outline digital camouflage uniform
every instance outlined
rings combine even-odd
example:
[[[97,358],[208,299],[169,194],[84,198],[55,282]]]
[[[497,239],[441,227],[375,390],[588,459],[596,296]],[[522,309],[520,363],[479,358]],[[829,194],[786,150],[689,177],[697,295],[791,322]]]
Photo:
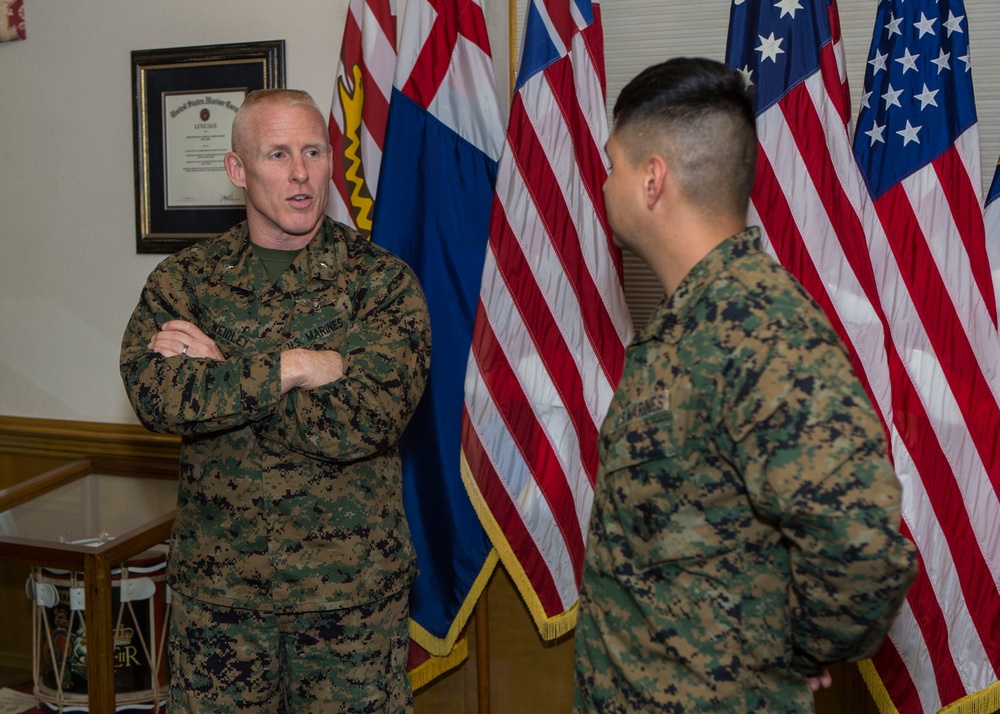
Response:
[[[407,588],[415,573],[415,560],[402,505],[401,463],[395,446],[424,389],[430,354],[430,325],[424,298],[415,275],[401,260],[326,217],[319,231],[273,286],[260,259],[251,250],[245,223],[165,259],[150,276],[122,340],[121,371],[130,400],[141,422],[151,430],[182,435],[178,506],[168,561],[168,582],[177,592],[206,603],[280,614],[348,608],[384,598]],[[294,389],[280,396],[280,352],[297,347],[340,352],[345,376],[337,381],[312,390]],[[172,318],[192,322],[216,342],[226,360],[165,357],[152,352],[147,345],[160,326]]]
[[[760,249],[759,230],[749,229],[726,240],[695,266],[671,297],[664,300],[628,350],[625,370],[600,434],[601,464],[587,546],[576,640],[576,712],[755,712],[800,714],[814,710],[808,679],[831,663],[871,656],[882,641],[916,572],[914,545],[900,535],[900,485],[887,459],[883,431],[837,337],[823,315],[795,280]]]
[[[179,635],[170,639],[170,665],[169,712],[217,714],[252,711],[265,712],[399,714],[412,710],[412,697],[406,667],[409,639],[407,632],[407,590],[402,590],[380,601],[345,609],[285,614],[219,607],[174,594],[171,612],[171,630]]]

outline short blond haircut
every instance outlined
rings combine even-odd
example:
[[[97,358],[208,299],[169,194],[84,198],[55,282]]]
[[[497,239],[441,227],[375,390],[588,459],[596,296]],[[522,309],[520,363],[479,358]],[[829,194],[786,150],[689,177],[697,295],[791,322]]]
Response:
[[[301,90],[280,88],[255,90],[248,93],[235,115],[233,121],[231,137],[231,146],[233,151],[239,154],[247,128],[257,108],[265,106],[273,106],[280,105],[289,107],[300,106],[313,110],[326,128],[326,119],[313,98],[308,92]]]

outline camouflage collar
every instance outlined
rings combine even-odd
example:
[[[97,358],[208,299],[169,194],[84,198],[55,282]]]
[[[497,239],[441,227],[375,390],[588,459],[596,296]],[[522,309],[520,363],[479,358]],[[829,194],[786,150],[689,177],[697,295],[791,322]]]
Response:
[[[685,331],[688,315],[695,307],[705,291],[731,263],[752,252],[761,251],[760,229],[754,225],[724,240],[697,263],[683,279],[672,296],[665,297],[656,308],[647,323],[636,337],[636,342],[658,339],[671,344],[677,343]]]
[[[340,268],[346,261],[345,231],[342,226],[326,216],[317,234],[296,258],[277,285],[283,292],[293,293],[303,288],[313,280],[332,281],[336,279]],[[257,287],[267,283],[248,261],[252,254],[247,223],[242,222],[223,235],[223,239],[229,242],[228,249],[217,264],[214,274],[216,279],[251,292],[258,292]]]

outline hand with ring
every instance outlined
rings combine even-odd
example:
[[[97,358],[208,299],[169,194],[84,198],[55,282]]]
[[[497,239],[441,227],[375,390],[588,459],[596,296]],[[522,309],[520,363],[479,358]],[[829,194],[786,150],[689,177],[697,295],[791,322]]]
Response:
[[[219,360],[226,359],[214,341],[192,323],[181,320],[172,320],[165,323],[157,334],[153,337],[148,346],[154,352],[166,357],[183,356],[194,358],[205,358]]]

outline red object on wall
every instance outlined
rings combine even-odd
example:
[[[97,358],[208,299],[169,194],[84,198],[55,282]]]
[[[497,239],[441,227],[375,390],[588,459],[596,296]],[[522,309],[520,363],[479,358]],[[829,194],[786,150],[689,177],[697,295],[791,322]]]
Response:
[[[25,30],[23,4],[23,0],[0,0],[0,12],[2,12],[2,17],[0,17],[0,42],[25,39],[26,35]]]

